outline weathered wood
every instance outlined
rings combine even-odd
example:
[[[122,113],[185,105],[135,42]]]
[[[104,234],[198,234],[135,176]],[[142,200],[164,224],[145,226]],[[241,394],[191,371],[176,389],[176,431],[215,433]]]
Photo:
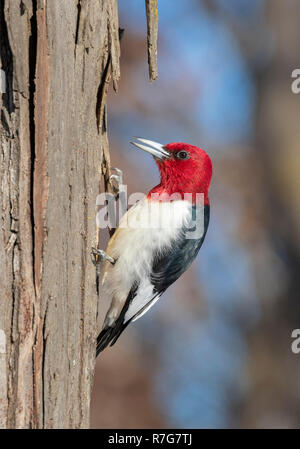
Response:
[[[147,39],[148,55],[149,77],[151,82],[157,79],[158,74],[157,65],[157,50],[158,28],[158,13],[157,0],[145,0],[146,7],[147,25]]]
[[[89,252],[96,239],[95,209],[96,196],[99,192],[103,161],[103,145],[107,143],[105,119],[103,114],[98,130],[97,121],[97,94],[103,80],[105,67],[110,57],[113,82],[116,89],[119,76],[119,53],[117,2],[108,0],[64,1],[50,0],[0,0],[1,40],[1,65],[7,76],[7,93],[1,96],[1,132],[0,171],[1,180],[0,281],[1,294],[0,313],[0,427],[36,428],[88,427],[90,395],[95,361],[95,346],[97,303],[94,268],[90,261]],[[104,110],[105,95],[98,106]]]

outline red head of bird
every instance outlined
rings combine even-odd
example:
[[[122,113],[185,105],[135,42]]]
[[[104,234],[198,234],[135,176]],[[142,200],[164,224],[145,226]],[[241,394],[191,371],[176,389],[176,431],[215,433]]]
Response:
[[[148,198],[164,201],[177,196],[181,198],[191,199],[193,203],[197,201],[197,194],[203,194],[204,198],[204,204],[209,204],[208,192],[212,174],[212,163],[210,158],[204,150],[196,146],[185,143],[170,143],[164,146],[158,143],[146,139],[136,138],[140,143],[131,142],[136,146],[141,149],[152,154],[159,168],[161,178],[161,182],[148,193]]]

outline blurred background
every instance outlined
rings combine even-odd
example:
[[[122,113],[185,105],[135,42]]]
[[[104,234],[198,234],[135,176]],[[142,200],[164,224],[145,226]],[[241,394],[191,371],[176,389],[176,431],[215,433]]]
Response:
[[[91,427],[103,428],[298,428],[300,421],[300,356],[291,352],[292,330],[300,327],[300,150],[300,96],[291,92],[292,71],[300,66],[300,2],[296,0],[159,0],[159,17],[158,80],[151,85],[148,80],[145,9],[143,0],[119,1],[120,26],[126,30],[122,40],[121,77],[118,94],[110,92],[108,114],[112,165],[123,169],[129,192],[145,192],[159,182],[158,171],[151,156],[129,147],[129,140],[136,135],[164,143],[179,141],[195,144],[207,150],[213,159],[214,172],[211,190],[211,222],[206,239],[197,259],[191,267],[146,315],[127,329],[114,347],[108,349],[98,357],[92,403]]]

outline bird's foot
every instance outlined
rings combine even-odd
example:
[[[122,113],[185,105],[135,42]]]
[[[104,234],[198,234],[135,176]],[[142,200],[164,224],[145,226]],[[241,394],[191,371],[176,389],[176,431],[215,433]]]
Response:
[[[108,255],[109,254],[106,254],[104,250],[99,249],[92,247],[91,254],[92,263],[96,266],[101,262],[105,260],[109,261],[111,264],[115,264],[116,260]]]
[[[115,195],[118,196],[120,192],[121,188],[121,187],[123,184],[123,174],[122,170],[119,169],[114,167],[110,167],[112,168],[110,169],[116,173],[111,174],[109,179],[114,182],[112,183],[115,193]]]

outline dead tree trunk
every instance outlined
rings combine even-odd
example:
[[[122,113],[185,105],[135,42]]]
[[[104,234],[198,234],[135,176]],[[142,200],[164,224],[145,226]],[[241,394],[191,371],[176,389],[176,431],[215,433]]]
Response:
[[[0,95],[1,118],[0,123],[0,290],[0,428],[84,428],[89,426],[89,407],[95,360],[95,348],[97,305],[95,282],[95,271],[90,261],[89,252],[96,239],[95,205],[102,175],[108,181],[109,163],[105,104],[108,85],[111,78],[116,89],[119,76],[119,44],[117,0],[0,0],[0,65],[7,92]],[[156,42],[151,33],[150,26],[157,30],[151,14],[157,14],[156,0],[146,0],[148,21],[148,42],[151,47],[149,55],[153,79],[156,72],[155,62]]]
[[[2,427],[33,428],[88,427],[90,394],[95,360],[95,346],[97,300],[95,288],[95,273],[89,259],[89,251],[95,240],[95,200],[99,191],[102,168],[108,166],[102,155],[107,154],[105,111],[106,78],[111,70],[115,85],[119,75],[119,48],[117,6],[114,0],[63,0],[1,0],[1,64],[6,76],[6,94],[2,94],[0,131],[1,135],[0,170],[1,187],[0,282],[1,297],[0,310],[0,421]]]

